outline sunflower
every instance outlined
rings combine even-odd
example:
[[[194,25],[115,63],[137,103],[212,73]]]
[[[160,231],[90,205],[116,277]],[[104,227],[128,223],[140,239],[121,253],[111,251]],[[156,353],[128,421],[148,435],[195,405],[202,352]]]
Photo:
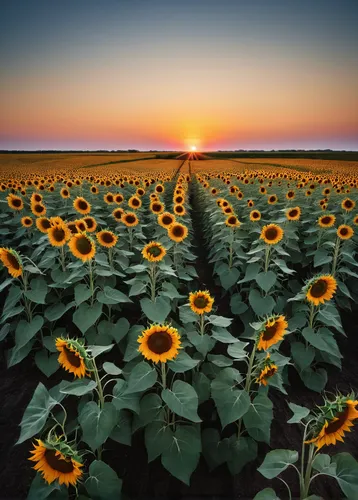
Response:
[[[167,228],[173,224],[176,220],[175,216],[172,214],[168,212],[165,212],[159,215],[158,216],[158,224],[164,228]]]
[[[301,211],[300,207],[297,207],[299,206],[288,209],[286,212],[286,216],[288,220],[296,221],[300,219]]]
[[[37,217],[46,215],[46,208],[43,204],[39,203],[36,203],[31,206],[32,213]]]
[[[86,232],[87,230],[87,225],[84,219],[78,219],[74,221],[74,222],[78,231],[81,232]]]
[[[254,210],[250,212],[250,219],[252,222],[259,221],[261,218],[261,214],[259,210]]]
[[[311,303],[317,306],[327,301],[331,300],[336,291],[337,287],[337,283],[334,277],[330,275],[322,275],[316,277],[309,281],[309,282],[305,288],[306,294],[306,299]]]
[[[97,227],[97,223],[93,216],[86,216],[88,217],[84,217],[83,220],[85,223],[87,227],[87,232],[93,232],[95,231]]]
[[[133,209],[137,209],[141,207],[142,206],[142,202],[141,199],[136,196],[132,196],[128,201],[128,206]]]
[[[121,220],[127,227],[133,227],[137,225],[138,225],[139,221],[135,213],[131,212],[129,212],[122,215]]]
[[[252,200],[248,200],[247,202],[247,206],[250,208],[252,208],[254,205],[254,201]]]
[[[150,204],[150,208],[152,212],[152,213],[159,214],[160,214],[165,211],[163,210],[165,209],[164,204],[159,201],[152,201]]]
[[[167,325],[157,324],[159,325],[154,325],[143,331],[141,335],[137,340],[140,345],[138,349],[139,351],[146,359],[154,361],[156,363],[161,362],[165,363],[169,360],[173,360],[178,354],[181,345],[180,336],[177,329]]]
[[[182,216],[186,215],[186,210],[184,206],[180,204],[176,204],[175,206],[174,204],[174,213],[178,216]]]
[[[81,468],[84,465],[79,461],[80,459],[67,444],[63,445],[58,441],[54,444],[36,440],[38,445],[34,444],[34,449],[30,452],[32,455],[29,460],[37,463],[33,468],[37,471],[41,472],[43,479],[49,484],[58,479],[60,485],[64,484],[68,487],[70,484],[75,486],[77,482],[82,476]]]
[[[43,233],[47,233],[48,230],[51,226],[50,220],[48,218],[44,217],[40,217],[36,219],[36,225],[37,229]]]
[[[58,361],[61,366],[67,371],[73,374],[75,377],[82,378],[86,376],[86,365],[87,355],[85,350],[83,346],[79,341],[72,339],[65,339],[59,336],[56,340],[56,348],[60,353],[58,357]]]
[[[161,184],[157,184],[157,186],[155,188],[156,193],[163,194],[165,190],[164,186]]]
[[[278,367],[274,363],[269,361],[269,355],[268,353],[268,357],[265,362],[265,366],[261,369],[260,373],[256,381],[258,384],[266,386],[268,385],[268,380],[278,371]]]
[[[90,189],[91,193],[94,194],[98,194],[99,191],[97,187],[98,186],[92,185]]]
[[[77,227],[76,221],[71,222],[67,223],[67,226],[70,231],[71,231],[71,234],[76,234],[80,231],[79,230]]]
[[[119,205],[120,204],[124,201],[124,198],[122,194],[118,193],[119,194],[114,195],[114,202]]]
[[[264,240],[266,244],[272,245],[276,244],[282,240],[284,232],[282,228],[279,226],[275,224],[270,224],[262,228],[260,238]]]
[[[269,318],[263,323],[262,328],[259,335],[259,341],[257,346],[258,350],[266,350],[281,340],[286,333],[288,325],[287,321],[283,315],[279,316],[276,315]]]
[[[354,208],[356,204],[355,201],[354,201],[349,198],[347,198],[343,200],[341,204],[341,207],[348,212],[352,211]]]
[[[356,215],[353,219],[353,224],[358,225],[358,215]]]
[[[175,204],[183,204],[185,200],[184,196],[182,195],[176,195],[178,196],[174,196],[173,200]]]
[[[142,196],[145,194],[145,190],[142,188],[138,188],[136,191],[136,195],[141,197]]]
[[[21,211],[24,207],[24,204],[22,198],[13,194],[9,194],[9,196],[7,196],[8,206],[12,209],[17,211]]]
[[[237,217],[234,215],[232,215],[226,218],[225,224],[229,227],[233,228],[240,227],[241,224]]]
[[[294,198],[295,196],[295,192],[292,190],[291,190],[287,192],[286,195],[286,199],[288,199],[289,200]]]
[[[201,315],[205,313],[209,313],[212,309],[213,304],[214,300],[210,295],[210,294],[207,290],[205,291],[191,292],[189,296],[189,302],[191,310],[196,314]]]
[[[278,199],[277,195],[273,194],[268,197],[268,204],[276,204],[278,200]]]
[[[33,193],[31,197],[30,202],[31,204],[40,203],[42,202],[43,198],[43,196],[41,194],[37,193]]]
[[[328,405],[329,409],[328,416],[327,413],[323,424],[315,437],[305,442],[306,445],[312,443],[319,449],[326,445],[336,445],[337,441],[344,442],[345,432],[350,432],[350,428],[354,426],[353,421],[358,418],[358,411],[356,408],[358,400],[347,399],[344,401],[339,401],[339,403],[335,402]]]
[[[77,233],[72,236],[68,244],[70,250],[73,255],[84,262],[90,260],[94,257],[96,251],[94,241],[87,235],[83,233]]]
[[[319,216],[318,222],[319,226],[323,228],[325,228],[332,227],[334,224],[336,220],[336,217],[332,214],[327,214],[320,217]]]
[[[354,232],[351,226],[345,225],[340,225],[337,230],[337,236],[342,240],[347,240],[351,238],[354,234]]]
[[[7,268],[9,273],[12,277],[17,278],[23,274],[23,268],[21,258],[15,250],[6,248],[0,248],[0,259],[5,267]]]
[[[170,239],[178,243],[183,241],[188,235],[188,229],[186,226],[179,223],[173,223],[168,229],[168,235]]]
[[[104,200],[107,204],[111,204],[114,203],[114,195],[111,193],[106,193],[108,194],[104,195]]]
[[[121,220],[122,215],[124,214],[124,210],[121,208],[117,208],[113,210],[112,215],[117,222],[120,222]]]
[[[73,204],[73,208],[74,207],[76,211],[84,215],[89,214],[91,210],[91,205],[82,197],[78,197],[74,200]]]
[[[70,197],[70,193],[69,189],[65,188],[62,188],[60,192],[61,197],[65,199]]]
[[[166,254],[166,250],[162,244],[158,242],[153,241],[144,246],[142,253],[141,251],[143,257],[150,262],[158,262],[162,260]]]
[[[63,224],[55,224],[50,227],[47,232],[48,237],[51,245],[56,247],[60,247],[64,246],[66,242],[70,239],[71,235],[71,231],[68,228],[66,224],[62,223]]]
[[[33,221],[31,217],[27,216],[21,218],[21,223],[23,227],[31,227],[33,225]]]
[[[101,246],[108,248],[111,248],[115,246],[118,240],[118,236],[116,236],[113,232],[106,230],[102,230],[96,234],[96,237]]]

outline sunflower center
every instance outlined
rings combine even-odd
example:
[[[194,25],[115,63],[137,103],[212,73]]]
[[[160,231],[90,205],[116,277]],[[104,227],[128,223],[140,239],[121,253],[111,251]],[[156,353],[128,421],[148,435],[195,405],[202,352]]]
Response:
[[[86,255],[90,253],[92,249],[92,247],[91,243],[88,238],[84,237],[86,236],[82,236],[79,238],[77,238],[76,243],[76,247],[80,254],[81,253],[82,255]]]
[[[112,234],[108,232],[104,232],[102,235],[102,241],[108,244],[113,243],[114,239]]]
[[[346,228],[341,228],[340,233],[342,236],[346,236],[348,233],[348,229]]]
[[[298,210],[296,209],[294,209],[290,211],[289,214],[291,217],[296,217],[298,214]]]
[[[127,215],[126,220],[129,224],[133,224],[135,221],[135,217],[132,215]]]
[[[85,221],[88,229],[92,229],[94,225],[93,220],[89,218],[86,218]]]
[[[353,205],[351,201],[352,200],[346,200],[344,206],[347,208],[351,208]]]
[[[325,434],[330,434],[335,432],[339,430],[346,420],[348,415],[349,409],[348,405],[347,405],[344,410],[336,415],[337,420],[331,423],[329,423],[325,430]]]
[[[21,205],[21,200],[19,199],[13,199],[12,202],[14,207],[20,207]]]
[[[20,265],[16,257],[10,252],[7,253],[7,258],[9,262],[11,265],[11,267],[17,270],[21,269],[20,268]]]
[[[40,195],[35,195],[34,198],[36,202],[40,202],[42,198],[41,197]]]
[[[273,376],[276,373],[276,369],[274,367],[270,367],[264,376],[265,378],[269,378]]]
[[[180,204],[181,203],[183,202],[183,198],[180,196],[179,195],[176,199],[176,203]]]
[[[139,206],[140,203],[139,200],[135,199],[132,200],[132,205],[135,206]]]
[[[276,228],[270,228],[266,230],[265,235],[266,239],[270,241],[277,239],[278,233]]]
[[[58,242],[62,242],[63,241],[65,237],[65,233],[63,229],[61,228],[55,228],[52,233],[53,238]]]
[[[183,208],[182,205],[178,205],[176,208],[176,210],[178,213],[183,212]]]
[[[208,305],[208,301],[206,297],[200,296],[196,298],[195,297],[194,304],[198,309],[203,309]]]
[[[255,219],[259,217],[259,214],[256,212],[255,211],[252,215],[254,219],[255,217]]]
[[[153,212],[160,211],[161,209],[161,205],[157,203],[154,203],[152,206],[152,208]]]
[[[41,205],[37,204],[34,206],[35,212],[40,213],[42,213],[44,211],[44,207]]]
[[[236,222],[236,218],[234,217],[229,217],[228,219],[228,223],[231,224],[235,224]]]
[[[184,234],[183,228],[179,226],[175,226],[173,229],[173,233],[175,237],[182,237]]]
[[[270,199],[271,202],[275,201],[276,198],[273,196],[271,196]]]
[[[328,216],[326,216],[321,219],[322,224],[326,225],[330,223],[331,223],[331,218]]]
[[[107,201],[109,202],[113,202],[113,196],[111,195],[107,195]]]
[[[164,216],[162,220],[162,223],[165,225],[170,225],[172,222],[173,221],[171,217],[169,216]]]
[[[162,192],[163,190],[162,186],[157,186],[156,189],[157,192]]]
[[[46,461],[48,464],[52,469],[62,473],[66,474],[73,472],[74,468],[73,464],[71,460],[66,460],[62,458],[58,455],[56,455],[56,450],[46,450],[45,455]]]
[[[115,218],[120,219],[122,215],[122,212],[119,210],[115,211],[114,214]]]
[[[161,248],[157,246],[153,246],[149,248],[148,247],[147,251],[151,256],[156,257],[160,256],[162,252]]]
[[[80,200],[78,203],[78,207],[82,210],[87,210],[88,206],[87,202],[83,200]]]
[[[156,354],[162,354],[169,351],[171,347],[173,342],[171,337],[168,333],[164,331],[159,331],[161,332],[156,332],[151,335],[148,340],[148,348]]]
[[[73,366],[77,368],[81,366],[81,358],[78,356],[77,356],[75,352],[71,351],[68,347],[64,346],[64,351],[66,355],[68,362]]]
[[[314,298],[319,298],[323,296],[326,292],[328,287],[328,285],[326,281],[322,279],[320,279],[315,283],[313,284],[311,288],[310,293]]]
[[[267,341],[272,339],[275,335],[277,331],[277,323],[274,324],[274,325],[266,327],[264,332],[263,333],[263,340]]]

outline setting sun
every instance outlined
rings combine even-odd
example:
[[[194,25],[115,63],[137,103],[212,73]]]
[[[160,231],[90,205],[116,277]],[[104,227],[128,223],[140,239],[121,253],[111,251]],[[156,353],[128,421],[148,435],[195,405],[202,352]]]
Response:
[[[196,151],[197,147],[196,149],[196,146],[191,146],[191,151]]]

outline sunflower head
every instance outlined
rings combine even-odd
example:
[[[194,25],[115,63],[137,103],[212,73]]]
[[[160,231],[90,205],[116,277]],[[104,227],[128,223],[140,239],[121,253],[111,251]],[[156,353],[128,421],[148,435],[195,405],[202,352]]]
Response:
[[[185,225],[178,223],[173,223],[168,229],[168,235],[171,240],[176,242],[177,243],[182,242],[188,235],[188,229]]]
[[[263,366],[261,366],[260,371],[256,380],[256,382],[260,385],[262,385],[267,386],[269,383],[269,379],[277,373],[278,369],[277,365],[275,365],[275,363],[271,361],[269,353],[267,353],[267,354],[266,360],[265,358]]]
[[[358,401],[353,394],[345,396],[338,394],[333,401],[325,400],[324,406],[320,407],[317,417],[310,430],[311,438],[304,443],[308,444],[313,443],[319,449],[326,445],[336,445],[337,441],[344,442],[345,432],[349,432],[354,425],[353,421],[358,418]]]
[[[253,222],[259,221],[261,218],[261,214],[259,210],[252,210],[250,213],[250,220]]]
[[[29,458],[30,461],[35,462],[34,469],[42,474],[43,479],[49,484],[58,481],[60,485],[64,484],[66,486],[72,485],[75,486],[78,480],[82,477],[82,473],[81,469],[83,465],[80,458],[75,450],[59,438],[55,437],[50,438],[46,441],[36,440],[37,444],[34,443],[34,447]]]
[[[159,194],[163,194],[165,190],[164,186],[161,184],[157,184],[155,188],[155,192]]]
[[[165,212],[159,215],[158,216],[158,224],[164,228],[166,228],[166,229],[172,225],[175,221],[176,220],[174,215],[168,212]]]
[[[105,203],[110,204],[114,203],[114,195],[110,192],[105,195],[104,194],[104,199]]]
[[[264,240],[266,244],[270,245],[274,245],[278,243],[282,240],[284,233],[283,229],[279,226],[275,224],[270,224],[263,227],[261,233],[260,238]]]
[[[71,373],[76,377],[81,378],[85,377],[87,373],[86,371],[88,362],[88,356],[85,349],[83,344],[79,340],[73,339],[66,339],[62,337],[56,338],[56,348],[59,352],[58,361],[61,366],[67,371]]]
[[[121,222],[127,226],[128,227],[133,227],[138,225],[139,221],[135,213],[131,212],[128,212],[121,216]]]
[[[352,211],[355,207],[356,204],[355,201],[354,201],[349,198],[347,198],[343,200],[341,204],[341,207],[348,212]]]
[[[306,299],[311,303],[317,306],[331,300],[335,293],[337,288],[337,283],[335,278],[331,275],[320,275],[311,279],[304,288],[306,295]]]
[[[156,362],[154,363],[162,362],[164,363],[175,358],[178,354],[181,346],[180,336],[178,330],[168,325],[157,324],[150,327],[142,332],[141,336],[138,337],[139,351],[146,359]]]
[[[342,240],[346,240],[350,239],[354,235],[354,231],[351,226],[343,224],[344,225],[340,225],[337,230],[337,234],[338,238]]]
[[[70,190],[67,188],[62,188],[60,192],[61,197],[65,199],[70,197]]]
[[[17,278],[21,276],[23,272],[23,266],[21,258],[19,254],[15,250],[7,248],[0,248],[0,259],[5,267],[6,267],[9,273],[12,277]]]
[[[293,190],[289,190],[286,194],[286,199],[290,200],[293,199],[294,199],[295,195],[295,192]]]
[[[142,206],[142,202],[140,198],[136,196],[132,196],[128,201],[128,206],[133,209],[135,210],[140,208]]]
[[[155,200],[150,203],[150,210],[155,214],[159,214],[163,213],[165,208],[163,203],[159,201],[155,201]]]
[[[35,203],[31,205],[32,214],[33,213],[36,217],[45,216],[46,214],[46,207],[41,203]]]
[[[166,254],[166,250],[162,244],[158,242],[153,241],[144,246],[142,253],[141,251],[143,258],[144,258],[150,262],[158,262],[162,260]]]
[[[32,226],[33,225],[33,221],[31,217],[27,216],[21,218],[21,223],[23,227],[27,227],[27,228]]]
[[[327,214],[320,217],[319,216],[318,222],[319,226],[323,228],[328,228],[333,226],[336,220],[336,217],[332,214]],[[324,206],[324,205],[325,204],[321,205]]]
[[[189,296],[189,302],[191,310],[196,314],[201,315],[205,313],[209,313],[212,309],[213,304],[214,300],[210,295],[210,294],[207,290],[204,291],[191,292]]]
[[[20,211],[24,208],[24,204],[22,198],[18,196],[13,194],[9,194],[6,199],[7,199],[8,203],[8,206],[12,209],[16,211]]]
[[[94,241],[87,234],[79,232],[80,233],[73,234],[68,244],[70,250],[73,255],[84,262],[91,260],[95,255],[96,251]]]
[[[102,230],[96,234],[96,237],[100,245],[107,248],[111,248],[115,246],[118,240],[118,236],[116,236],[113,232],[106,230]]]
[[[275,315],[268,318],[262,324],[259,333],[258,343],[257,346],[258,350],[266,350],[277,343],[282,340],[284,335],[287,333],[288,323],[283,315]]]
[[[86,217],[84,217],[83,220],[85,223],[87,228],[86,231],[89,232],[93,232],[95,231],[97,227],[97,223],[94,217],[88,216]]]
[[[286,216],[288,220],[295,221],[299,220],[301,215],[301,210],[299,206],[288,209],[286,212]]]
[[[231,215],[229,216],[228,216],[225,222],[226,226],[227,226],[231,228],[236,228],[240,227],[241,224],[237,217],[235,215]]]
[[[48,218],[44,217],[40,217],[36,219],[36,225],[37,229],[43,233],[47,233],[48,230],[51,226],[50,220]]]
[[[114,196],[114,202],[119,205],[124,201],[124,198],[122,194],[119,193]]]
[[[268,204],[272,204],[272,205],[277,203],[278,199],[277,195],[273,194],[268,197]]]
[[[74,200],[73,204],[73,208],[74,207],[76,211],[84,215],[89,214],[91,210],[91,205],[82,197],[78,197]]]
[[[62,223],[52,223],[50,227],[47,232],[48,238],[52,246],[60,247],[64,246],[66,242],[71,238],[71,232],[63,221]]]
[[[174,204],[174,211],[175,215],[179,216],[183,216],[186,215],[186,210],[184,206],[185,205],[180,204],[176,204],[175,206]]]

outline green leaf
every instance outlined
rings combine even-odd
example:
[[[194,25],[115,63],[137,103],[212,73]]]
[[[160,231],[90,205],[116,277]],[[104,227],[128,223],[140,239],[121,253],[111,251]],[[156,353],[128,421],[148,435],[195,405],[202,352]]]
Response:
[[[223,428],[242,417],[250,409],[250,398],[248,392],[244,390],[235,389],[235,381],[234,376],[235,372],[226,370],[222,370],[216,378],[212,382],[211,386],[212,392],[212,396],[215,402],[219,415],[221,423]]]
[[[177,425],[174,435],[172,436],[170,446],[163,451],[161,461],[162,459],[162,464],[172,475],[188,485],[189,485],[191,475],[198,465],[201,451],[201,440],[199,427],[185,425]]]
[[[336,464],[336,474],[335,476],[343,492],[346,496],[348,500],[356,500],[358,497],[358,463],[350,454],[346,453],[340,453],[332,457],[332,464]]]
[[[9,368],[21,362],[30,352],[32,348],[35,341],[34,339],[21,348],[17,348],[17,346],[16,346],[8,351],[8,368]]]
[[[270,443],[270,430],[273,417],[273,405],[270,399],[265,394],[258,394],[254,399],[250,406],[249,410],[244,414],[243,419],[246,429],[251,437],[257,441],[262,441],[268,444]]]
[[[221,316],[213,315],[211,315],[207,317],[208,320],[212,325],[225,328],[226,327],[230,326],[233,320],[232,318],[228,318]]]
[[[76,305],[78,306],[82,303],[86,301],[90,298],[92,293],[90,289],[87,285],[83,284],[77,284],[74,290],[75,298]]]
[[[169,282],[163,282],[162,286],[162,290],[161,294],[167,297],[171,300],[178,298],[183,298],[184,296],[180,294],[173,284]]]
[[[126,295],[118,290],[112,288],[108,286],[105,286],[103,290],[97,293],[97,299],[100,303],[110,305],[112,305],[120,303],[128,303],[133,302]]]
[[[85,482],[86,489],[92,500],[101,500],[116,499],[120,500],[122,486],[122,482],[118,477],[114,470],[105,463],[101,461],[96,460],[89,466],[89,476]]]
[[[208,464],[210,469],[211,470],[227,461],[230,455],[229,444],[229,439],[220,440],[220,435],[217,429],[209,428],[205,428],[202,433],[202,444],[204,457]]]
[[[332,464],[331,461],[331,457],[327,454],[323,454],[321,453],[316,455],[312,463],[312,465],[313,469],[323,474],[336,475],[336,464]]]
[[[259,291],[255,289],[251,289],[249,296],[249,301],[250,305],[257,316],[263,316],[271,314],[275,306],[275,300],[270,296],[265,297],[261,297],[261,295]]]
[[[252,263],[247,265],[245,272],[245,277],[241,280],[239,282],[240,284],[243,283],[254,280],[259,272],[261,268],[261,265],[257,263]]]
[[[157,380],[157,373],[155,369],[144,360],[136,365],[130,373],[128,380],[128,385],[124,393],[125,394],[140,392],[147,390],[155,384]]]
[[[113,363],[109,362],[104,362],[102,368],[103,366],[103,369],[107,374],[117,376],[115,375],[120,375],[122,372],[123,371],[119,368]]]
[[[295,423],[299,423],[303,420],[302,419],[309,415],[310,411],[308,408],[297,405],[293,403],[288,402],[288,405],[294,414],[288,421],[287,423],[291,423],[291,424]]]
[[[59,366],[58,359],[58,354],[49,354],[47,350],[43,348],[43,350],[37,352],[35,356],[35,362],[39,369],[48,377],[49,377],[58,370]]]
[[[102,304],[96,301],[93,306],[86,303],[82,303],[73,315],[73,321],[78,328],[83,335],[91,326],[93,326],[100,317],[102,313]]]
[[[160,296],[154,303],[148,297],[144,298],[140,301],[141,307],[143,312],[149,320],[155,323],[164,323],[169,314],[171,310],[170,304],[165,298]]]
[[[225,367],[231,366],[233,363],[232,359],[229,358],[223,355],[217,355],[211,354],[209,355],[208,356],[208,360],[220,368]]]
[[[45,386],[41,383],[39,383],[35,390],[30,402],[26,409],[21,421],[21,431],[20,436],[16,444],[19,444],[31,438],[42,430],[52,409],[57,403],[49,394]]]
[[[279,498],[276,494],[274,490],[271,488],[265,488],[265,489],[261,491],[255,496],[253,500],[279,500]]]
[[[271,288],[275,285],[277,277],[275,273],[272,271],[267,271],[266,273],[264,272],[258,274],[255,279],[257,283],[263,291],[267,293]]]
[[[169,426],[167,426],[162,422],[153,422],[146,426],[145,431],[145,443],[148,456],[148,463],[154,460],[163,453],[166,449],[170,447],[172,440],[173,434]]]
[[[329,254],[326,250],[322,249],[319,249],[315,252],[314,257],[314,267],[318,267],[331,262],[332,260],[332,255]]]
[[[4,340],[7,336],[10,331],[10,325],[11,324],[7,323],[3,325],[0,331],[0,341]]]
[[[197,413],[198,405],[198,396],[194,388],[187,383],[176,379],[172,387],[172,390],[168,389],[164,389],[162,392],[162,398],[171,410],[178,415],[194,422],[200,422],[201,420]]]
[[[66,305],[62,303],[57,303],[52,305],[47,308],[46,309],[44,314],[46,318],[50,321],[56,321],[62,317],[68,310],[75,306],[75,302],[72,302]]]
[[[94,451],[100,447],[108,438],[117,422],[117,411],[113,404],[109,402],[105,402],[102,409],[93,401],[89,401],[82,409],[78,417],[79,422],[83,432],[82,438],[91,448]]]
[[[256,441],[249,437],[245,437],[241,436],[238,440],[236,433],[230,437],[229,442],[229,450],[230,454],[227,463],[228,463],[228,467],[232,475],[235,475],[241,472],[241,471],[246,464],[256,459],[257,455],[257,445]]]
[[[31,301],[38,304],[45,304],[45,300],[48,290],[47,284],[45,280],[42,278],[37,278],[30,281],[30,290],[24,292],[24,295]]]
[[[138,338],[142,333],[144,327],[140,325],[135,325],[130,328],[128,333],[127,340],[127,344],[126,349],[124,355],[124,362],[128,362],[140,356],[142,357],[138,350],[139,346],[138,342]]]
[[[199,372],[193,374],[193,380],[192,384],[194,388],[198,395],[199,404],[200,404],[210,399],[210,380],[203,373]]]
[[[321,393],[325,386],[328,378],[326,369],[320,368],[316,370],[310,369],[312,368],[308,368],[300,373],[300,376],[305,385],[310,389],[319,393]]]
[[[241,342],[238,339],[231,335],[229,331],[227,329],[219,327],[215,327],[212,331],[212,337],[214,338],[218,341],[229,344]]]
[[[310,367],[310,366],[313,361],[315,356],[315,352],[313,348],[309,346],[306,347],[303,343],[299,342],[293,342],[291,346],[291,353],[293,360],[298,367],[302,371]]]
[[[101,321],[98,325],[98,330],[99,334],[103,335],[107,335],[111,337],[118,343],[126,336],[129,330],[130,326],[129,321],[125,318],[120,318],[116,324],[110,322],[106,320]]]
[[[123,379],[118,380],[113,389],[113,397],[112,401],[117,410],[125,409],[129,409],[135,412],[135,413],[139,413],[140,409],[139,402],[141,395],[141,393],[126,393],[127,384]]]
[[[107,352],[111,351],[114,346],[114,344],[109,344],[111,345],[103,345],[105,346],[99,345],[89,345],[88,344],[87,349],[91,354],[92,358],[95,358],[104,353]]]
[[[164,412],[162,400],[158,394],[150,393],[143,396],[139,404],[140,407],[138,415],[135,415],[133,425],[133,433],[140,428],[143,427],[152,422],[164,420]]]
[[[224,270],[220,275],[220,280],[222,287],[226,290],[230,289],[231,287],[237,283],[240,276],[240,272],[237,268],[233,267],[234,268]]]
[[[268,479],[272,479],[288,468],[289,465],[297,462],[298,458],[298,453],[297,451],[281,449],[277,449],[268,453],[265,458],[263,464],[257,469],[261,474]]]
[[[30,323],[24,320],[20,320],[18,324],[15,332],[16,348],[19,349],[25,346],[41,329],[43,325],[44,321],[43,316],[35,316]]]
[[[198,321],[198,315],[196,314],[191,310],[189,305],[184,305],[179,307],[179,316],[181,323],[186,324],[190,323],[194,323]]]
[[[168,364],[169,369],[176,373],[183,373],[194,368],[199,362],[199,360],[192,359],[184,350],[181,350],[178,355],[173,361],[169,361]]]
[[[82,396],[92,391],[97,387],[97,383],[92,380],[84,378],[85,379],[79,379],[72,382],[66,382],[60,390],[61,393],[64,394],[78,396]]]
[[[50,496],[54,491],[59,491],[65,487],[63,486],[61,487],[57,481],[52,482],[54,483],[49,484],[45,481],[40,474],[36,474],[31,484],[30,489],[27,496],[27,500],[44,500]]]
[[[129,411],[125,410],[121,410],[119,413],[118,420],[116,425],[110,434],[110,438],[119,443],[129,446],[131,445],[132,429],[132,415]]]
[[[216,342],[213,338],[206,334],[202,335],[195,331],[187,331],[187,335],[190,341],[195,347],[200,354],[205,358],[208,353],[212,350]]]
[[[147,284],[141,281],[136,281],[131,287],[129,291],[129,297],[140,295],[146,291]]]
[[[247,357],[247,353],[245,349],[246,347],[249,343],[247,342],[238,341],[234,344],[229,345],[227,351],[230,356],[236,359],[243,359]]]
[[[334,338],[332,333],[326,328],[320,328],[317,334],[311,327],[307,327],[302,330],[302,334],[305,339],[312,345],[316,348],[323,351],[327,352],[332,355],[337,357],[341,357],[337,344]]]
[[[232,314],[239,315],[245,312],[248,308],[247,304],[245,304],[242,300],[241,295],[238,293],[234,293],[236,294],[233,294],[230,301],[230,305]]]

